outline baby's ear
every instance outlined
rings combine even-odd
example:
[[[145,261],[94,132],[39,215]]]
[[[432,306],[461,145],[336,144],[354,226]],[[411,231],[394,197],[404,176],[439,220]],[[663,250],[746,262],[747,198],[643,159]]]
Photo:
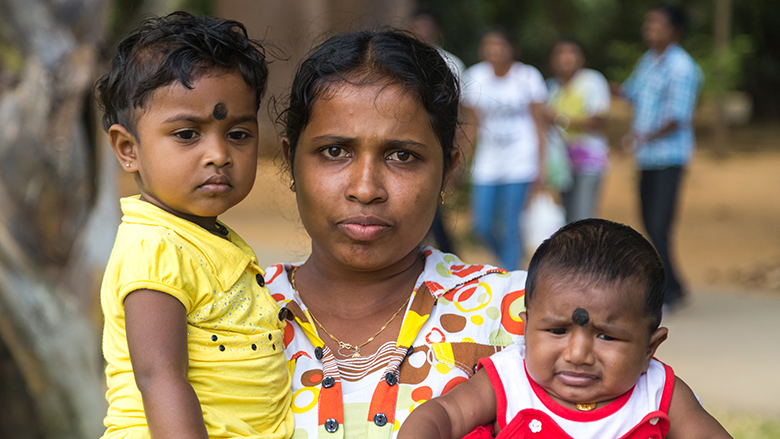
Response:
[[[115,124],[108,128],[109,141],[120,164],[125,172],[137,172],[137,155],[136,151],[138,146],[138,142],[135,136],[127,130],[127,128],[119,124]]]
[[[649,365],[650,360],[651,360],[659,346],[667,339],[668,335],[668,328],[664,327],[658,327],[650,336],[650,337],[646,353],[644,372],[647,372]]]

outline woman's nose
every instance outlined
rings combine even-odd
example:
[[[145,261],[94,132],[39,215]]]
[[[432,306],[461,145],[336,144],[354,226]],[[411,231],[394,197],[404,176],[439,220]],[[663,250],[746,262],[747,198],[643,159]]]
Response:
[[[377,163],[378,159],[370,156],[359,157],[350,164],[348,168],[350,185],[347,187],[345,195],[348,199],[357,201],[363,204],[367,204],[386,201],[388,194],[384,182],[384,168],[383,163]]]

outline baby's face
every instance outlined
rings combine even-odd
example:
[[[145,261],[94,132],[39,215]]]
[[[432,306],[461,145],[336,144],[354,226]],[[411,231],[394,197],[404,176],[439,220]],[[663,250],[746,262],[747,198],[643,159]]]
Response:
[[[545,276],[540,278],[527,312],[521,317],[525,321],[526,367],[530,377],[560,404],[572,408],[579,403],[607,403],[631,389],[647,368],[656,348],[666,338],[666,328],[661,328],[650,334],[648,317],[643,316],[644,288],[631,281],[612,285],[571,280],[552,280]]]

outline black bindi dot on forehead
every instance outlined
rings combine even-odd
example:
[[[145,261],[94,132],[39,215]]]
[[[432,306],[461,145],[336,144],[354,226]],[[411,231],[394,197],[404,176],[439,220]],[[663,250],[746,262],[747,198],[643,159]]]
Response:
[[[578,308],[573,311],[572,318],[573,323],[582,327],[587,327],[589,320],[589,314],[584,308]]]
[[[216,104],[213,111],[213,117],[218,120],[224,120],[227,116],[228,112],[226,107],[225,104],[220,102],[221,103]]]

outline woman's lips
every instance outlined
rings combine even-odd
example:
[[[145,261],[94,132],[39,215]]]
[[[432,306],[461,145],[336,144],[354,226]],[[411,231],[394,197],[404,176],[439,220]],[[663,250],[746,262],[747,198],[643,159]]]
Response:
[[[370,241],[378,239],[390,229],[390,226],[387,222],[375,217],[361,217],[357,218],[350,218],[339,222],[337,225],[347,236],[356,241]]]

